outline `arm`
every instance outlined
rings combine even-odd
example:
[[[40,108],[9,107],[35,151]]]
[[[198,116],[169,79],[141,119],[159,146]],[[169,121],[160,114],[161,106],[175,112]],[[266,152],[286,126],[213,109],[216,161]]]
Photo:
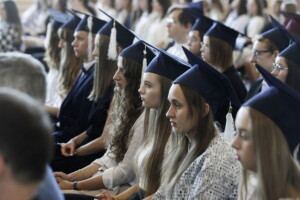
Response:
[[[77,149],[76,148],[77,155],[85,155],[94,153],[104,149],[107,148],[106,145],[106,140],[108,136],[109,132],[109,126],[111,123],[111,116],[112,115],[108,114],[107,120],[106,120],[104,128],[102,133],[101,136],[94,140],[82,146]],[[110,109],[109,112],[110,113],[111,113]]]
[[[138,185],[134,185],[132,186],[122,193],[116,196],[112,196],[106,191],[95,196],[96,199],[105,200],[126,200],[131,196],[138,191]]]
[[[84,132],[70,140],[69,142],[65,143],[61,143],[61,154],[65,156],[72,156],[77,154],[78,156],[78,150],[77,152],[76,147],[80,146],[88,137],[88,134],[87,136],[86,131],[84,131]]]
[[[45,106],[46,111],[52,116],[58,117],[59,111],[60,109],[56,107],[49,106]]]
[[[135,176],[133,168],[133,160],[136,153],[136,151],[141,144],[143,136],[143,116],[140,116],[137,120],[136,122],[131,129],[132,139],[131,137],[130,142],[127,150],[122,161],[116,166],[111,167],[108,169],[104,171],[102,175],[104,184],[106,188],[111,189],[117,186],[128,183],[132,182],[134,180]],[[105,163],[99,163],[100,165],[102,164],[103,165]]]
[[[80,189],[81,189],[79,185],[83,182],[82,190],[83,189],[87,187],[87,184],[91,183],[92,187],[96,182],[97,185],[98,181],[94,178],[98,178],[99,179],[99,176],[92,178],[92,177],[98,170],[101,166],[95,163],[93,163],[84,168],[76,171],[72,173],[67,175],[61,172],[54,172],[54,175],[61,189],[73,189],[73,183],[74,181],[78,181],[78,183],[77,187]],[[98,184],[101,184],[102,183],[98,180],[100,183]]]

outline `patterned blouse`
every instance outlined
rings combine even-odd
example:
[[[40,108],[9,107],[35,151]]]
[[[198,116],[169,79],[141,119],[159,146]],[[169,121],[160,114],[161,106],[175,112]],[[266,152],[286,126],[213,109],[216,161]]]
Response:
[[[160,199],[188,199],[192,200],[199,199],[207,200],[218,199],[222,200],[229,199],[237,199],[238,193],[238,188],[240,172],[240,166],[236,160],[234,160],[234,153],[232,148],[218,135],[212,141],[205,152],[197,158],[196,158],[182,175],[172,191],[171,194],[167,194],[163,186],[160,187],[156,193],[153,199],[157,200]]]
[[[16,28],[15,25],[11,24],[7,24],[6,22],[1,22],[0,25],[0,52],[4,52],[19,51],[20,49],[21,44],[20,37],[19,33]]]

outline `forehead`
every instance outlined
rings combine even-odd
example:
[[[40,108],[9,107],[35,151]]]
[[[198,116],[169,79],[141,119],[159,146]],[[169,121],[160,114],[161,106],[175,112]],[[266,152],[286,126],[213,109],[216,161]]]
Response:
[[[169,17],[176,19],[178,19],[178,16],[181,14],[182,10],[183,9],[176,9],[172,11],[169,15]]]
[[[267,45],[266,42],[256,40],[254,43],[253,48],[253,49],[257,50],[267,50],[266,47],[267,49]]]
[[[250,128],[250,121],[249,108],[247,107],[241,107],[238,112],[237,114],[235,123],[237,128],[241,128],[249,130]]]
[[[84,38],[88,36],[88,33],[85,31],[78,31],[74,33],[75,38],[76,37],[79,37]]]
[[[183,103],[184,102],[186,102],[185,95],[184,97],[183,91],[179,85],[180,84],[172,84],[169,91],[168,97],[169,101],[171,101],[175,100],[179,101]]]
[[[159,82],[159,75],[155,74],[156,73],[145,72],[143,76],[144,80],[144,81],[148,81],[154,83]]]

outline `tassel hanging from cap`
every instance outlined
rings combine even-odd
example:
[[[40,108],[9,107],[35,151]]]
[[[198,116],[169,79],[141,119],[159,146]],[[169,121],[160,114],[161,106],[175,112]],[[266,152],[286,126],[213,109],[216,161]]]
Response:
[[[93,18],[90,16],[89,16],[87,21],[88,31],[89,29],[88,38],[88,58],[90,62],[92,60],[93,44],[93,37],[92,32],[93,22]]]
[[[117,40],[116,42],[117,35],[117,31],[115,26],[115,21],[114,21],[112,30],[111,31],[109,46],[108,51],[108,58],[111,60],[116,60],[117,58]]]
[[[146,45],[145,48],[143,51],[143,55],[144,55],[143,59],[142,68],[142,75],[145,70],[147,66],[147,61],[146,54],[147,56]]]
[[[226,142],[230,144],[233,141],[234,137],[235,130],[234,127],[234,121],[232,115],[232,107],[230,102],[229,110],[226,116],[226,122],[224,134],[224,138]]]

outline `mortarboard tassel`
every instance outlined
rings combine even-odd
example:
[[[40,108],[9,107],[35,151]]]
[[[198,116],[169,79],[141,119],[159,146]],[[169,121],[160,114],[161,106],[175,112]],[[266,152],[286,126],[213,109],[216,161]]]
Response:
[[[235,132],[234,125],[234,121],[232,115],[232,107],[230,102],[229,110],[227,114],[226,115],[226,122],[224,134],[224,138],[226,142],[230,144],[233,141],[234,137],[234,130]]]
[[[92,59],[93,43],[92,45],[93,41],[92,28],[93,24],[93,20],[91,16],[89,16],[87,21],[87,25],[89,30],[88,37],[88,58],[90,62]]]
[[[117,35],[117,31],[115,25],[115,21],[114,21],[112,30],[111,31],[109,46],[108,51],[108,58],[111,60],[116,60],[117,56],[117,46],[116,42],[117,43],[116,39]]]
[[[146,45],[145,48],[143,51],[144,59],[143,57],[142,70],[142,74],[143,74],[147,66],[147,60],[146,56],[147,52],[146,49]]]

